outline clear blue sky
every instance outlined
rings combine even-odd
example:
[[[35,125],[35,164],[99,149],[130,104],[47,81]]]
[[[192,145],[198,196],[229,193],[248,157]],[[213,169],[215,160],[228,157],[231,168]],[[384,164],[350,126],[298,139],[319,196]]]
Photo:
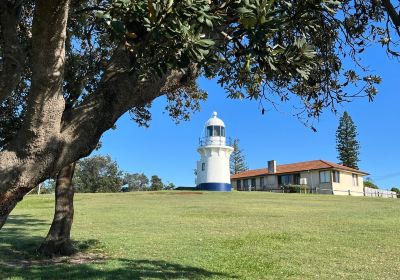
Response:
[[[240,101],[227,99],[224,90],[213,80],[200,79],[199,86],[210,94],[208,100],[202,104],[201,111],[192,115],[192,120],[176,125],[164,111],[165,99],[157,99],[152,106],[152,120],[150,128],[140,128],[125,114],[117,123],[117,129],[108,132],[102,137],[103,146],[97,153],[109,154],[117,161],[121,169],[130,172],[143,172],[149,176],[157,174],[166,182],[172,182],[176,185],[194,186],[193,172],[198,156],[196,149],[205,121],[210,117],[213,110],[217,111],[220,118],[224,120],[227,128],[227,135],[233,138],[239,138],[241,147],[245,152],[248,164],[251,169],[265,167],[268,160],[274,159],[280,164],[319,159],[337,162],[337,153],[335,147],[335,133],[340,115],[346,109],[358,127],[358,138],[361,145],[360,169],[369,173],[375,182],[384,189],[400,185],[400,62],[387,57],[383,49],[377,47],[364,52],[363,63],[383,78],[378,95],[373,103],[369,103],[367,99],[357,99],[350,103],[343,104],[339,109],[339,115],[335,115],[326,109],[319,122],[314,123],[318,131],[314,133],[291,114],[291,103],[281,106],[280,112],[272,110],[263,115],[259,111],[257,102],[245,100]]]

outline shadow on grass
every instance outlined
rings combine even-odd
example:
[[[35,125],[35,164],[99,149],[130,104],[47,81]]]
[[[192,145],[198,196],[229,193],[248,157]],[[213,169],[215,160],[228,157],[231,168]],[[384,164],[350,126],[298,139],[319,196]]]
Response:
[[[80,253],[69,258],[49,259],[37,254],[36,250],[43,240],[43,237],[36,236],[32,236],[32,232],[41,227],[49,227],[48,223],[42,221],[31,217],[30,215],[14,215],[7,221],[7,226],[0,231],[0,279],[14,278],[23,279],[108,279],[112,280],[121,279],[198,279],[217,278],[232,279],[237,277],[228,274],[210,271],[206,269],[158,260],[135,260],[119,258],[106,258],[90,253],[91,249],[96,249],[100,247],[99,241],[91,239],[90,240],[74,242]]]
[[[0,230],[0,260],[6,261],[10,261],[17,263],[20,261],[45,260],[48,258],[37,253],[37,250],[43,241],[45,236],[38,236],[32,235],[46,228],[45,234],[50,225],[48,222],[41,220],[25,214],[26,215],[16,215],[10,216],[2,230]],[[89,240],[79,241],[73,241],[74,247],[80,252],[86,252],[93,248],[99,247],[99,240],[90,239]]]
[[[223,273],[209,271],[204,269],[191,266],[187,266],[158,260],[142,260],[112,259],[114,260],[107,260],[112,262],[112,265],[106,266],[99,264],[63,264],[40,266],[36,265],[27,267],[16,267],[0,264],[0,275],[1,279],[15,277],[19,279],[108,279],[112,280],[121,279],[198,279],[215,278],[233,279],[237,277]]]

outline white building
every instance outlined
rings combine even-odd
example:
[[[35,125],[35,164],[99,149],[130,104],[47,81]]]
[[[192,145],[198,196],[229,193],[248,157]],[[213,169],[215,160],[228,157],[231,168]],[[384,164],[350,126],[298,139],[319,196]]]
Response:
[[[366,195],[363,182],[363,177],[370,174],[362,171],[324,160],[315,160],[288,164],[278,165],[275,160],[270,160],[265,168],[245,171],[231,176],[231,180],[233,188],[239,191],[253,190],[258,191],[287,192],[292,192],[295,186],[301,186],[311,192],[325,194],[362,196]]]
[[[231,186],[229,162],[230,156],[233,151],[233,149],[226,140],[226,134],[225,125],[223,121],[217,117],[217,113],[214,112],[211,118],[206,122],[203,135],[200,139],[199,146],[197,150],[202,158],[197,163],[197,176],[196,181],[197,189],[212,191],[231,191]]]

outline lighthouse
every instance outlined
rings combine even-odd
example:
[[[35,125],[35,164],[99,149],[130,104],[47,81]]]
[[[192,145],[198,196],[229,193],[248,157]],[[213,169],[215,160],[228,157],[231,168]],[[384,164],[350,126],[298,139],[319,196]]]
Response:
[[[211,191],[231,191],[230,174],[229,162],[230,156],[234,149],[230,145],[229,140],[227,142],[225,125],[223,121],[217,117],[217,112],[213,112],[211,118],[206,122],[202,136],[199,140],[199,146],[197,150],[200,155],[200,159],[197,163],[196,181],[197,189]]]

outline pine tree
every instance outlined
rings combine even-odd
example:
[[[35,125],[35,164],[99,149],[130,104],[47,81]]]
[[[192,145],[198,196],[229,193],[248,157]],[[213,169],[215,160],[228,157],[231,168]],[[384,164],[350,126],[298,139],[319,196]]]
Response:
[[[239,147],[239,139],[234,139],[233,144],[234,151],[233,152],[230,158],[230,170],[231,174],[235,174],[248,170],[248,168],[243,151]]]
[[[356,126],[353,121],[350,115],[345,111],[343,115],[340,119],[338,128],[336,132],[336,147],[339,154],[338,158],[344,166],[353,168],[358,169],[359,155],[359,150],[360,146],[358,141],[356,138],[358,134]]]

